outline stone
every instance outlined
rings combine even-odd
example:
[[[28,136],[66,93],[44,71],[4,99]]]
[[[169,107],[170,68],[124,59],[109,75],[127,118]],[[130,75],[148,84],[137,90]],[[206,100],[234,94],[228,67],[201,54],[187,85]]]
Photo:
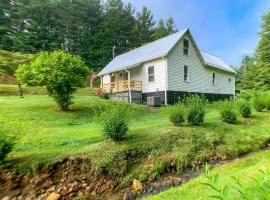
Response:
[[[123,200],[135,200],[136,198],[136,196],[132,193],[128,193],[127,191],[124,195]]]
[[[6,196],[1,199],[2,200],[10,200],[9,196]]]
[[[48,196],[47,200],[57,200],[61,197],[60,196],[58,193],[54,192],[52,193]]]
[[[173,180],[174,185],[177,186],[181,184],[182,183],[182,179],[179,177],[174,177]]]
[[[94,191],[90,194],[93,196],[97,195],[96,194],[96,192]]]
[[[150,183],[154,181],[154,178],[150,176],[148,178],[148,182]]]
[[[132,185],[135,190],[138,191],[142,191],[143,187],[141,182],[135,179],[133,181],[133,185]]]

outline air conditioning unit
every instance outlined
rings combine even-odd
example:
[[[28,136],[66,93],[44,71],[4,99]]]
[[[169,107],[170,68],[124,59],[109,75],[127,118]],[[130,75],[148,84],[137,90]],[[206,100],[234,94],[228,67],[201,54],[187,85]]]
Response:
[[[150,106],[156,107],[161,106],[161,98],[158,96],[154,96],[150,97],[147,97],[147,105]]]

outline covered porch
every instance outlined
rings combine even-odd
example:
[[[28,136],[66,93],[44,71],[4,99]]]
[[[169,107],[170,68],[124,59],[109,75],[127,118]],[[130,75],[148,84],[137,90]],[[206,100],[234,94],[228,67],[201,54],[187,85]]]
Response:
[[[108,74],[101,78],[101,87],[104,93],[110,93],[110,98],[114,100],[125,100],[131,102],[136,102],[141,103],[142,101],[142,81],[136,79],[138,76],[135,75],[132,70],[123,70]]]

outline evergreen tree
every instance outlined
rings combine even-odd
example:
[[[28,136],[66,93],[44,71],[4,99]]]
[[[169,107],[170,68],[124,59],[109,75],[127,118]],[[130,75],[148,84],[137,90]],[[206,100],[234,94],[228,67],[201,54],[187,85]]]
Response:
[[[178,31],[175,27],[174,23],[173,18],[170,18],[166,20],[166,25],[162,19],[160,20],[157,27],[155,28],[154,33],[154,37],[155,39],[159,39],[163,37],[167,36],[174,33]]]
[[[140,46],[147,43],[151,42],[154,38],[153,39],[154,27],[155,23],[153,19],[153,16],[150,10],[149,10],[145,7],[143,7],[142,11],[137,13],[136,20],[135,33],[137,33],[138,44],[136,45]]]
[[[0,49],[4,49],[11,50],[11,44],[12,40],[9,35],[9,31],[10,31],[12,25],[10,15],[10,9],[12,5],[10,1],[11,0],[4,0],[0,1]]]
[[[270,88],[270,10],[262,17],[263,21],[261,25],[261,30],[259,34],[260,38],[259,44],[258,44],[255,55],[256,59],[256,74],[253,74],[256,81],[254,81],[254,85],[256,89],[258,89],[269,90]]]
[[[155,39],[159,39],[168,35],[167,30],[165,26],[165,24],[162,18],[159,22],[157,27],[155,28],[154,33],[154,37]]]

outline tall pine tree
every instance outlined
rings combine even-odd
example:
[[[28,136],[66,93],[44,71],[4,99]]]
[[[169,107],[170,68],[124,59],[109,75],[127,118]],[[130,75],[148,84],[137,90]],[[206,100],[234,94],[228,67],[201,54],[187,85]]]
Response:
[[[254,74],[254,78],[256,79],[254,87],[257,89],[269,90],[270,88],[270,10],[262,17],[263,21],[261,25],[261,30],[259,34],[260,38],[259,44],[258,44],[255,55],[256,59],[256,74]]]

